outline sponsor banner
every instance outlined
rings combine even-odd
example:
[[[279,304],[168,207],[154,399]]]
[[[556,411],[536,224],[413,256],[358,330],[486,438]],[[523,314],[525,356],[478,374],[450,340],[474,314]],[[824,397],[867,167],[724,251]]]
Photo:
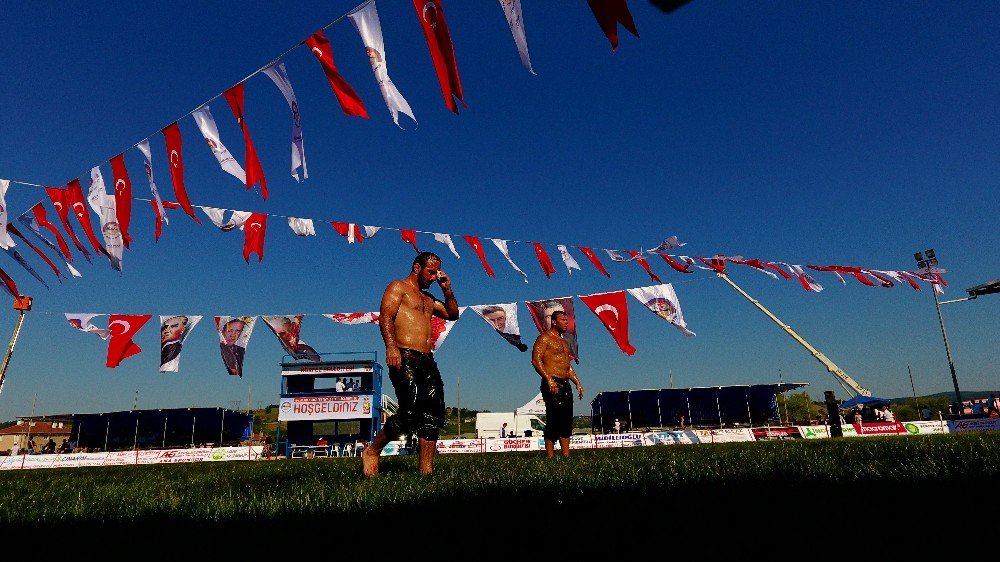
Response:
[[[913,435],[942,434],[949,433],[949,429],[948,425],[940,421],[916,421],[914,422],[903,422],[903,425],[906,430],[907,434]]]
[[[752,430],[754,438],[759,441],[766,440],[793,439],[802,437],[797,427],[759,427]]]
[[[483,439],[459,439],[455,440],[437,440],[436,452],[440,454],[455,453],[480,453],[484,452],[484,448]]]
[[[191,449],[175,449],[159,451],[143,451],[139,452],[157,453],[155,463],[172,463],[199,462],[207,460],[211,457],[212,448],[193,448]]]
[[[975,419],[965,419],[948,421],[947,423],[950,432],[962,432],[992,430],[1000,430],[1000,418],[977,418]]]
[[[162,456],[167,451],[161,450],[140,450],[136,456],[135,454],[135,464],[155,464],[159,463]]]
[[[394,456],[400,454],[405,445],[404,441],[389,441],[383,449],[380,456]]]
[[[80,466],[82,461],[89,455],[93,455],[94,454],[79,453],[75,454],[57,454],[51,466],[52,468],[75,467]],[[97,454],[102,461],[106,454]]]
[[[0,457],[0,470],[20,469],[23,455],[18,454],[13,456]]]
[[[47,454],[49,455],[43,455],[38,454],[34,455],[23,455],[23,462],[21,468],[27,469],[44,468],[49,468],[55,459],[55,455]]]
[[[288,397],[281,397],[279,405],[279,421],[350,419],[369,418],[372,414],[372,394],[364,395],[336,393],[335,394],[316,396]]]
[[[664,445],[687,444],[685,445],[695,444],[699,442],[697,435],[692,431],[662,431],[658,432],[645,433],[645,440],[650,445]]]
[[[743,442],[754,441],[754,436],[753,431],[749,428],[721,428],[711,430],[711,442],[717,443],[730,442]]]
[[[586,435],[571,435],[570,440],[570,449],[590,449],[595,448],[595,440],[593,435],[588,434]],[[539,437],[537,440],[537,446],[538,450],[545,450],[545,441],[544,437]],[[559,448],[558,441],[555,446]]]
[[[309,374],[311,375],[328,374],[357,373],[370,373],[374,370],[371,362],[363,362],[362,363],[334,365],[311,365],[305,364],[289,366],[282,370],[282,375]]]
[[[263,446],[242,446],[240,447],[219,447],[212,449],[210,455],[204,461],[226,461],[249,460],[255,460],[260,458],[263,450]]]
[[[644,435],[640,433],[624,433],[620,434],[600,434],[595,436],[596,448],[624,447],[642,446],[646,444],[644,440]]]
[[[802,437],[808,439],[825,438],[830,437],[829,430],[829,426],[824,425],[820,426],[796,426]],[[842,426],[842,432],[844,437],[859,437],[859,436],[853,424],[846,424]]]
[[[136,455],[135,451],[113,451],[108,453],[107,453],[102,465],[106,466],[121,465],[132,465],[136,464]]]
[[[862,436],[883,435],[898,435],[907,433],[905,428],[901,422],[871,422],[859,424],[851,424],[854,428],[856,432]]]
[[[483,439],[485,452],[531,451],[538,450],[538,443],[536,439],[530,438],[508,438],[492,439]]]

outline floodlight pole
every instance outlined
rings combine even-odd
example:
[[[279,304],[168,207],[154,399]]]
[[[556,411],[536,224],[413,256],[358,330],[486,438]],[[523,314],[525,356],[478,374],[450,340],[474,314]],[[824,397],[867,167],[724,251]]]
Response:
[[[947,358],[954,387],[956,399],[956,404],[961,405],[962,401],[961,393],[958,385],[956,371],[950,349],[950,345],[947,336],[941,310],[940,302],[938,298],[936,290],[932,289],[932,293],[935,303],[946,351]]]

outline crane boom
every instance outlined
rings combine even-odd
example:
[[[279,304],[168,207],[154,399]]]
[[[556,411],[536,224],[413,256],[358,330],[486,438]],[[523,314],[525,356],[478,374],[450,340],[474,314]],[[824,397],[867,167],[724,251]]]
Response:
[[[725,272],[716,270],[717,275],[725,281],[778,325],[797,342],[807,349],[813,357],[823,364],[826,369],[836,377],[846,389],[859,395],[871,398],[873,392],[862,386],[839,367],[835,363],[796,333],[790,326],[784,323],[760,303],[732,281]]]

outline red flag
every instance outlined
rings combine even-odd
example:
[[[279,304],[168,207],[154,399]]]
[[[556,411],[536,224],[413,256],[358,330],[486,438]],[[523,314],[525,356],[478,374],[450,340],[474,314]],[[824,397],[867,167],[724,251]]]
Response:
[[[264,242],[266,231],[267,214],[259,213],[252,213],[244,224],[244,229],[245,237],[243,253],[245,259],[249,265],[249,256],[255,252],[258,256],[258,263],[262,261],[264,250]]]
[[[416,234],[415,230],[401,229],[400,231],[402,240],[411,244],[417,253],[421,253],[416,244]]]
[[[876,278],[879,280],[883,287],[890,288],[894,286],[893,281],[887,277],[879,274],[867,269],[866,268],[863,272]]]
[[[51,187],[45,187],[46,193],[48,194],[65,230],[72,240],[77,248],[83,253],[88,262],[90,261],[90,255],[84,247],[77,237],[68,220],[68,215],[71,205],[69,199],[68,190]]]
[[[715,257],[708,259],[696,256],[698,260],[702,262],[708,266],[717,273],[726,274],[726,264],[725,259]]]
[[[628,253],[641,265],[650,277],[652,281],[658,283],[662,283],[662,280],[652,271],[648,262],[645,258],[641,258],[639,253],[635,251],[629,251]]]
[[[784,279],[789,279],[792,277],[782,269],[772,263],[763,261],[758,259],[743,260],[737,259],[729,259],[734,263],[751,266],[767,273],[767,269],[770,269],[776,272]]]
[[[466,242],[471,246],[478,256],[488,276],[492,278],[496,276],[493,270],[486,260],[481,242],[476,236],[463,236]]]
[[[918,291],[922,290],[920,288],[906,272],[900,271],[895,272],[906,280],[911,287]]]
[[[152,207],[156,218],[155,229],[155,239],[157,242],[161,235],[162,231],[163,218],[160,214],[155,200],[150,201]],[[166,201],[162,201],[162,203],[164,210],[169,209],[175,209],[181,206],[177,203]]]
[[[361,243],[364,238],[358,224],[351,224],[331,221],[331,224],[337,233],[344,237],[348,237],[353,226],[354,239],[357,243]]]
[[[110,255],[104,247],[97,239],[93,231],[90,217],[85,198],[83,194],[81,185],[78,179],[74,179],[68,184],[67,197],[66,201],[70,204],[74,213],[93,247],[97,252],[105,255],[111,260]]]
[[[305,42],[320,63],[344,113],[350,115],[368,118],[368,113],[357,93],[338,72],[335,65],[330,44],[323,34],[321,29],[308,38]]]
[[[133,342],[132,338],[151,317],[151,315],[126,315],[110,314],[108,328],[110,332],[106,365],[109,368],[115,368],[126,358],[141,353],[141,348]]]
[[[845,273],[853,275],[857,280],[863,284],[874,287],[876,285],[862,274],[860,267],[848,266],[823,266],[807,265],[806,267],[819,271],[828,271],[842,274]]]
[[[263,199],[266,200],[268,195],[266,180],[261,164],[258,157],[245,119],[244,108],[244,87],[241,83],[225,91],[224,95],[241,128],[245,140],[246,156],[245,168],[246,172],[246,186],[248,190],[253,186],[260,182]]]
[[[622,351],[629,355],[634,355],[636,349],[629,343],[628,328],[628,314],[626,298],[624,290],[615,292],[605,293],[583,296],[579,297],[584,303],[599,319],[612,336]]]
[[[610,278],[611,277],[604,267],[600,261],[591,249],[587,247],[577,247],[602,274]]]
[[[534,242],[533,245],[540,264],[547,278],[552,274],[556,272],[547,253],[540,243]]]
[[[123,160],[123,155],[120,154],[110,160],[114,182],[114,192],[116,208],[116,215],[125,248],[130,248],[130,244],[132,239],[128,232],[131,214],[132,188],[128,172]]]
[[[441,0],[413,0],[413,4],[418,15],[436,72],[446,105],[453,113],[459,113],[455,98],[461,101],[466,109],[453,46],[446,22]]]
[[[19,295],[19,291],[14,281],[4,270],[0,269],[0,279],[3,283],[2,288],[7,292],[13,297],[17,298]]]
[[[614,52],[618,47],[618,31],[616,26],[620,23],[635,36],[639,37],[636,27],[625,0],[588,0],[589,5],[602,30],[609,40]]]
[[[65,276],[45,254],[36,246],[29,241],[12,223],[7,223],[7,231],[17,236],[39,255],[49,266],[56,274],[57,278]]]
[[[682,273],[694,273],[689,270],[692,264],[682,264],[673,259],[672,256],[665,254],[658,254],[662,258],[675,270]]]
[[[180,131],[176,121],[162,130],[165,139],[171,176],[175,194],[180,205],[188,215],[192,217],[199,225],[202,222],[197,218],[189,201],[183,179],[183,173],[184,169],[182,151],[182,140]]]
[[[46,211],[41,202],[33,206],[31,210],[36,221],[40,226],[46,228],[52,232],[55,236],[62,253],[66,257],[67,261],[72,262],[72,257],[67,244],[61,234],[51,222],[47,218]]]

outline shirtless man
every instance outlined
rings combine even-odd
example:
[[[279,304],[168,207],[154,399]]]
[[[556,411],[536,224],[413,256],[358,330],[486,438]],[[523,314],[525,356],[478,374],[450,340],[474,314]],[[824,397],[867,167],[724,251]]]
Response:
[[[533,349],[532,364],[538,374],[542,377],[541,390],[546,409],[546,423],[544,434],[547,457],[553,457],[555,440],[559,440],[562,456],[569,456],[570,437],[572,432],[573,401],[570,380],[576,385],[579,398],[583,399],[584,389],[577,375],[570,364],[569,346],[562,336],[568,329],[568,315],[563,311],[557,310],[551,314],[551,326],[536,339]]]
[[[389,368],[389,374],[399,405],[397,413],[388,419],[382,429],[362,454],[364,477],[377,476],[380,453],[390,440],[404,434],[416,433],[419,441],[419,469],[422,474],[430,475],[440,429],[445,425],[445,408],[442,379],[432,354],[432,315],[451,321],[459,319],[459,307],[451,287],[451,279],[440,269],[441,259],[433,253],[423,252],[414,259],[409,277],[393,281],[385,289],[380,308],[379,324],[386,347],[386,362]],[[444,302],[433,297],[427,290],[436,279],[446,297]]]

